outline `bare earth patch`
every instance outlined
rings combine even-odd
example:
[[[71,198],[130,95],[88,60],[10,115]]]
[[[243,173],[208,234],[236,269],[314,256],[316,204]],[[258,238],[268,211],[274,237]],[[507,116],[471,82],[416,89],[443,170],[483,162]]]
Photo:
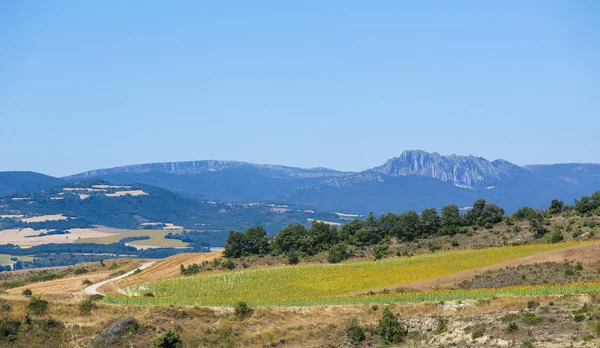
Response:
[[[109,193],[105,194],[105,196],[110,197],[118,197],[126,195],[137,196],[148,195],[147,193],[142,190],[130,190],[128,191],[118,191],[113,193]]]
[[[69,219],[66,217],[62,214],[56,214],[52,215],[46,215],[27,218],[22,218],[21,221],[27,223],[34,223],[38,222],[55,221],[65,220]]]

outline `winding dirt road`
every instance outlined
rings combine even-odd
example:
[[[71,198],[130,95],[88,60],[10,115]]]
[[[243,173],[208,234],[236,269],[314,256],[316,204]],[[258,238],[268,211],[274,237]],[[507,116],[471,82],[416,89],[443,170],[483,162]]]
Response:
[[[132,275],[136,270],[143,270],[153,265],[156,261],[151,262],[143,263],[140,267],[116,277],[108,279],[92,285],[84,289],[84,293],[87,295],[97,295],[95,294],[106,295],[97,291],[98,289],[104,285]]]

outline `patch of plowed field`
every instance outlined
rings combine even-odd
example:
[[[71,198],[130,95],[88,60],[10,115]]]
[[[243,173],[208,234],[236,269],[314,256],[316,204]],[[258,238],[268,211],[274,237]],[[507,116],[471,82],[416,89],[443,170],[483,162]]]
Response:
[[[102,272],[104,273],[87,274],[49,281],[29,284],[22,287],[6,290],[11,295],[21,295],[24,289],[28,288],[32,290],[33,294],[40,295],[47,298],[59,298],[63,299],[68,298],[72,298],[79,299],[84,297],[83,290],[87,285],[82,284],[84,280],[89,280],[93,283],[101,281],[109,277],[110,272]]]
[[[126,286],[134,284],[147,282],[161,279],[179,277],[181,274],[180,264],[187,266],[194,263],[200,264],[204,261],[210,261],[221,256],[222,252],[211,252],[209,253],[185,253],[176,255],[159,261],[150,267],[140,273],[121,280],[117,281],[117,286]]]

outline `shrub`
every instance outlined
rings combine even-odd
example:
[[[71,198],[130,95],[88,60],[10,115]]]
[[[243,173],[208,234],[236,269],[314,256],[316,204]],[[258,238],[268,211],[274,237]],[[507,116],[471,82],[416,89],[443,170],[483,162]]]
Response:
[[[527,303],[527,308],[529,309],[533,309],[538,307],[539,306],[539,302],[538,302],[534,300],[529,300]]]
[[[479,338],[484,336],[486,330],[485,326],[481,325],[476,327],[475,327],[471,335],[473,340],[474,339]]]
[[[383,312],[382,316],[379,320],[377,328],[378,333],[382,338],[385,343],[398,343],[402,342],[404,338],[407,334],[407,330],[400,325],[399,321],[397,316],[392,313],[388,306],[386,307]]]
[[[142,296],[145,297],[153,297],[156,295],[151,291],[146,291],[148,292],[144,292]]]
[[[458,247],[459,245],[459,244],[458,240],[454,239],[451,241],[451,245],[454,247]]]
[[[442,317],[437,317],[437,327],[433,334],[435,334],[437,335],[442,333],[446,331],[447,330],[448,320]]]
[[[519,330],[518,325],[514,322],[512,322],[508,324],[507,331],[510,332],[514,332]]]
[[[287,256],[287,260],[288,264],[293,265],[298,264],[299,262],[299,258],[298,254],[294,251],[290,252],[289,252]]]
[[[23,295],[28,298],[32,296],[33,293],[31,289],[27,288],[23,290],[22,295]]]
[[[365,332],[363,328],[359,325],[359,322],[357,318],[351,318],[346,321],[346,329],[348,336],[352,342],[356,344],[365,340],[366,338]]]
[[[83,274],[89,273],[87,272],[89,271],[85,268],[79,268],[75,270],[74,269],[74,274],[78,275]]]
[[[241,301],[236,303],[234,307],[234,311],[236,316],[239,320],[243,320],[251,316],[253,312],[253,310],[249,307],[247,303],[243,301]]]
[[[155,343],[154,346],[156,348],[183,348],[183,342],[178,332],[174,330],[168,330],[162,334]]]
[[[31,314],[38,315],[43,314],[47,311],[48,307],[48,301],[45,300],[38,296],[33,296],[30,300],[29,304],[27,305],[27,309]]]
[[[532,341],[523,341],[521,345],[521,348],[534,348],[534,345],[530,342]]]
[[[2,302],[1,306],[0,307],[3,312],[8,312],[12,311],[12,305],[10,303],[6,302]]]
[[[529,325],[533,325],[539,323],[543,321],[543,317],[539,316],[534,313],[526,313],[522,316],[521,321],[524,323]]]
[[[109,268],[109,270],[114,270],[119,268],[120,266],[115,262],[113,262]]]
[[[385,243],[379,243],[381,244],[377,244],[374,248],[374,255],[375,259],[380,259],[384,257],[389,253],[389,249],[387,244]]]
[[[91,299],[86,299],[79,302],[79,309],[82,314],[90,314],[92,311],[94,307],[94,304]]]
[[[554,229],[554,230],[548,237],[549,244],[550,243],[556,243],[560,242],[564,240],[564,237],[560,229]]]
[[[10,318],[3,318],[0,322],[0,339],[8,340],[10,342],[16,340],[21,323],[19,320]]]
[[[88,285],[87,286],[94,284],[88,279],[86,279],[82,281],[83,286],[84,285]]]
[[[228,269],[231,270],[236,268],[236,266],[234,262],[230,259],[226,259],[222,264],[222,266],[224,269]]]
[[[332,246],[329,250],[328,254],[327,259],[329,263],[338,263],[347,260],[349,256],[347,251],[347,247],[344,243],[340,243]]]

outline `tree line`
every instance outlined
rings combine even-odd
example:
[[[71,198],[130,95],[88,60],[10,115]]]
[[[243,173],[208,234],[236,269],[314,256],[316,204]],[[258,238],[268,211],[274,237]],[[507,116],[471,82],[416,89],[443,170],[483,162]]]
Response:
[[[308,228],[299,224],[286,226],[276,235],[269,238],[264,228],[259,226],[249,228],[244,232],[231,230],[224,246],[224,257],[235,258],[250,255],[288,255],[291,263],[297,262],[297,254],[312,255],[327,251],[329,262],[337,262],[345,260],[348,256],[347,247],[350,245],[359,247],[383,244],[392,237],[401,242],[407,242],[428,237],[466,233],[469,227],[477,227],[492,228],[496,224],[506,220],[528,220],[536,237],[541,237],[549,232],[546,228],[548,218],[553,214],[580,215],[600,215],[600,190],[590,196],[585,196],[568,206],[559,200],[553,200],[547,210],[538,210],[528,207],[521,208],[512,216],[505,216],[505,210],[482,199],[476,200],[471,208],[463,214],[457,205],[446,205],[438,212],[437,208],[424,209],[420,214],[412,210],[401,214],[388,213],[377,217],[371,212],[365,220],[356,219],[340,227],[316,221]]]

